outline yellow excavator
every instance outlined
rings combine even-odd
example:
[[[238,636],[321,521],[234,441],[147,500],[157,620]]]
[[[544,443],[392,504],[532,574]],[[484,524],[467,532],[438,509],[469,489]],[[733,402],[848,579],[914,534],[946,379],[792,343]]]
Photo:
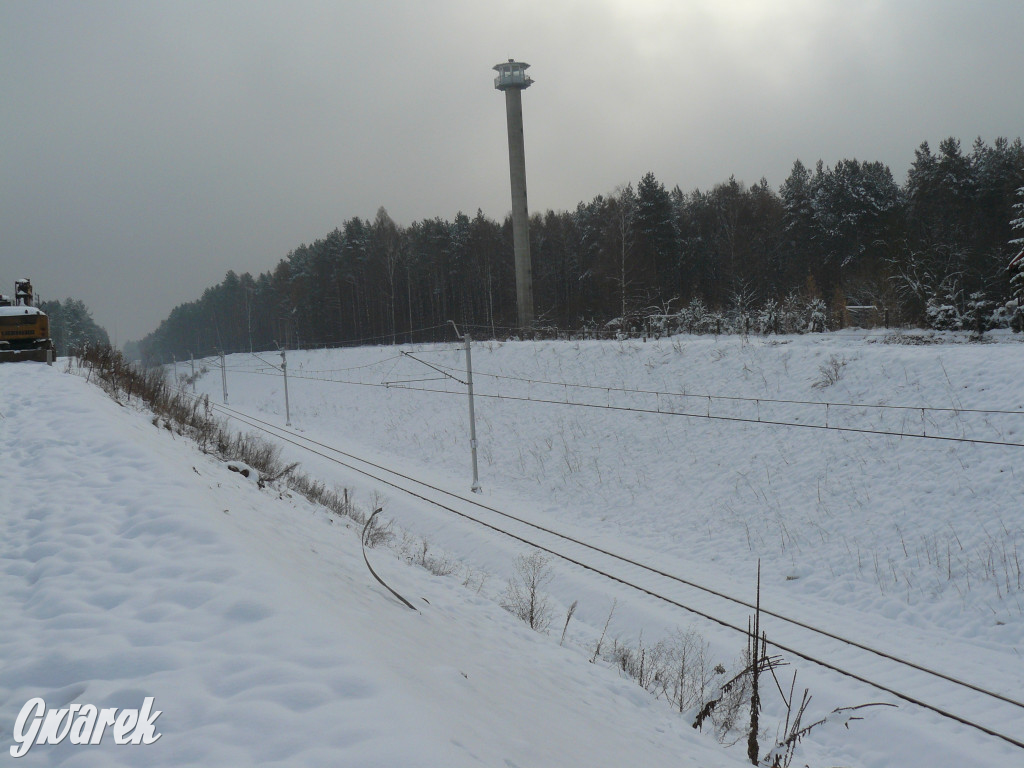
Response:
[[[51,363],[54,358],[54,346],[50,335],[49,320],[46,314],[34,305],[34,292],[30,281],[25,279],[15,281],[15,292],[13,298],[0,294],[0,363],[5,362],[34,361]]]

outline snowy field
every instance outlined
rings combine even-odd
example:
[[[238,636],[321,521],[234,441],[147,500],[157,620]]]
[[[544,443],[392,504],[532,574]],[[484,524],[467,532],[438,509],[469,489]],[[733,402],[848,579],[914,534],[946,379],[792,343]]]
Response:
[[[740,763],[616,673],[536,635],[492,602],[448,579],[426,577],[386,557],[375,566],[388,580],[414,588],[420,612],[406,610],[370,579],[361,558],[358,532],[293,498],[279,498],[151,423],[146,415],[118,405],[83,379],[40,364],[0,366],[0,433],[5,447],[0,475],[0,610],[0,738],[4,764],[84,766],[510,766],[577,765],[728,766]],[[116,745],[109,735],[98,745],[40,745],[18,760],[9,757],[17,715],[27,701],[41,696],[51,708],[90,704],[97,707],[138,708],[148,695],[156,699],[158,740],[150,745]]]
[[[735,671],[744,636],[649,595],[549,555],[552,626],[547,635],[532,632],[497,606],[526,545],[336,463],[367,467],[324,446],[376,462],[381,480],[394,470],[726,595],[753,602],[760,559],[763,608],[1019,701],[1024,690],[1024,479],[1016,476],[1024,444],[1024,348],[1010,335],[991,343],[907,344],[881,333],[776,338],[698,337],[616,342],[473,343],[481,495],[472,495],[464,352],[459,344],[288,352],[291,436],[284,455],[330,486],[349,488],[364,509],[379,504],[397,534],[391,548],[373,550],[375,568],[423,610],[413,615],[371,580],[360,557],[358,533],[298,499],[258,488],[58,366],[0,367],[0,430],[5,438],[2,597],[8,628],[1,639],[0,725],[7,740],[19,708],[31,697],[137,707],[145,694],[155,696],[165,737],[148,747],[35,747],[27,759],[43,764],[520,765],[740,765],[746,744],[726,748],[607,662],[588,663],[614,604],[604,643],[638,649],[691,630],[705,640],[711,660]],[[813,698],[805,723],[845,706],[887,701],[900,707],[864,710],[866,721],[818,728],[798,747],[795,766],[1012,766],[1024,764],[1022,749],[783,651],[780,680],[787,694],[794,669]],[[1024,709],[766,615],[761,624],[771,640],[1022,741]],[[284,428],[284,391],[277,353],[228,356],[226,371],[230,408]],[[728,623],[745,627],[749,609],[576,547],[572,556]],[[761,720],[766,748],[786,715],[772,681]],[[215,360],[199,361],[198,391],[220,404],[223,382]],[[541,533],[448,497],[448,504],[527,539]],[[448,558],[454,572],[445,578],[405,564],[426,541],[434,561]],[[579,604],[559,648],[566,610]],[[321,443],[318,456],[299,447],[307,438]]]
[[[1016,475],[1024,449],[999,443],[1024,443],[1024,348],[1009,334],[990,344],[968,344],[959,336],[924,345],[881,333],[776,338],[696,337],[620,342],[474,343],[473,355],[482,501],[678,576],[753,601],[758,558],[762,563],[763,602],[769,609],[1016,699],[1024,692],[1024,516],[1021,505],[1024,478]],[[465,380],[465,351],[453,345],[294,352],[287,355],[292,428],[305,436],[472,497],[466,387],[438,371]],[[801,661],[798,682],[815,696],[815,714],[870,701],[892,701],[902,706],[852,730],[810,739],[804,757],[813,765],[906,765],[933,749],[933,765],[962,765],[992,755],[980,764],[1005,765],[1021,758],[1018,750]],[[682,611],[594,579],[562,566],[551,588],[561,611],[578,599],[575,641],[591,647],[616,599],[610,634],[636,647],[693,626],[711,641],[714,655],[731,669],[743,646],[743,639]],[[520,547],[303,451],[286,446],[289,456],[326,481],[353,488],[367,503],[374,490],[385,495],[385,514],[438,549],[493,575],[485,590],[498,600]],[[920,676],[766,618],[766,631],[778,640],[1007,734],[1024,735],[1024,711]],[[279,354],[227,357],[229,405],[282,426],[285,413]],[[672,596],[744,627],[749,610],[705,601],[703,596],[677,588]],[[214,364],[197,387],[220,402],[221,374]],[[757,424],[757,419],[864,430],[842,431]],[[982,442],[924,439],[910,435],[968,438]],[[697,414],[697,418],[657,414],[658,410]]]

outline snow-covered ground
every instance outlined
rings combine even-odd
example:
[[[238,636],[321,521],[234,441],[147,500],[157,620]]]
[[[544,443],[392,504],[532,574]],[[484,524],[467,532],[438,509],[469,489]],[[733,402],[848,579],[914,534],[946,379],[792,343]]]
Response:
[[[416,596],[420,612],[408,611],[372,581],[362,561],[358,532],[296,498],[279,498],[151,423],[148,416],[116,404],[84,379],[44,365],[0,365],[0,617],[0,732],[3,760],[27,765],[134,766],[401,766],[736,765],[737,761],[611,670],[581,661],[579,654],[537,636],[500,608],[452,580],[430,577],[386,556],[375,565],[379,573]],[[109,734],[100,745],[36,745],[17,762],[9,756],[17,715],[28,700],[41,696],[52,709],[75,704],[137,709],[149,695],[154,698],[160,739],[151,745],[116,745]]]
[[[475,343],[473,352],[480,473],[486,503],[709,587],[752,601],[760,558],[764,605],[775,611],[1019,700],[1024,687],[1023,478],[1016,475],[1024,449],[997,443],[1024,443],[1024,347],[1010,334],[988,344],[964,344],[965,337],[900,337],[880,332],[780,338],[678,337],[656,341]],[[465,379],[461,344],[426,347],[385,347],[288,353],[291,421],[301,434],[466,494],[471,481],[466,387],[434,369]],[[901,712],[874,714],[872,723],[808,739],[803,759],[813,764],[908,765],[928,751],[935,765],[972,763],[1003,765],[1020,757],[1019,750],[802,662],[798,682],[815,696],[812,716],[868,701],[895,701]],[[617,599],[610,633],[635,646],[692,626],[708,638],[723,664],[733,666],[744,640],[684,612],[560,566],[552,590],[561,609],[578,599],[576,642],[591,645]],[[495,574],[484,591],[497,598],[511,574],[512,555],[526,550],[289,445],[290,456],[327,481],[353,487],[367,502],[374,489],[386,494],[385,514],[460,560]],[[909,672],[766,618],[770,637],[1009,735],[1024,735],[1024,711]],[[277,353],[227,358],[230,406],[284,425],[284,395]],[[670,596],[745,627],[746,611],[679,588]],[[756,424],[758,419],[981,440],[977,443]],[[221,399],[221,372],[213,365],[197,385],[216,402]],[[898,410],[772,402],[780,400],[901,406]],[[639,409],[655,414],[529,401],[563,401]],[[747,419],[743,421],[659,415],[658,410]]]
[[[4,615],[17,617],[1,639],[0,726],[7,737],[19,707],[34,695],[131,707],[153,694],[166,736],[150,747],[35,747],[46,759],[208,764],[505,765],[740,764],[746,746],[725,748],[605,663],[587,664],[613,604],[608,641],[649,648],[678,629],[700,632],[714,661],[735,670],[744,637],[638,591],[551,557],[552,634],[536,635],[496,606],[524,545],[383,484],[289,443],[285,455],[328,484],[350,488],[365,508],[377,497],[398,530],[462,564],[455,575],[439,578],[374,549],[375,568],[424,610],[412,615],[371,580],[360,558],[358,533],[298,500],[263,491],[54,366],[0,367],[0,432],[3,438]],[[898,344],[881,333],[776,338],[680,337],[656,341],[475,343],[472,347],[482,495],[472,495],[465,386],[465,358],[460,345],[288,352],[290,418],[297,433],[721,592],[752,601],[760,559],[763,607],[1018,700],[1024,699],[1024,518],[1019,467],[1024,444],[1024,348],[1009,335],[992,344]],[[787,693],[793,668],[813,697],[805,724],[839,707],[878,701],[900,706],[866,711],[867,721],[814,730],[799,748],[794,764],[855,766],[1013,766],[1024,760],[1023,750],[786,653],[780,679]],[[1024,710],[765,616],[763,627],[771,639],[1022,741]],[[226,358],[230,407],[281,426],[285,423],[284,388],[276,352]],[[744,627],[749,610],[577,549],[571,554],[733,624]],[[767,746],[785,714],[772,681],[761,720]],[[212,360],[197,387],[220,403],[222,376]],[[479,512],[479,516],[530,538],[539,532]],[[563,649],[558,646],[567,607],[579,601]],[[829,426],[825,429],[767,425],[758,420]]]

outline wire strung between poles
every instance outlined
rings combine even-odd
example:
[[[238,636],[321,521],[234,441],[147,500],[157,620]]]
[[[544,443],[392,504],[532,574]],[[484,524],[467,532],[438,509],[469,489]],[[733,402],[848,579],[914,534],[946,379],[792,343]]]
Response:
[[[705,612],[679,602],[538,543],[517,535],[441,503],[386,479],[325,454],[284,435],[289,435],[426,487],[532,527],[589,549],[744,606],[753,607],[749,603],[650,567],[501,511],[476,501],[437,487],[303,436],[296,434],[260,419],[225,406],[213,405],[215,409],[249,426],[390,486],[445,510],[564,560],[735,631],[747,633],[744,629]],[[780,643],[772,641],[769,645],[891,694],[904,700],[1022,748],[1024,743],[896,690]],[[762,608],[763,613],[850,645],[903,665],[1019,707],[1024,707],[1024,703],[850,640]]]
[[[229,415],[234,419],[361,474],[506,536],[575,565],[715,623],[728,629],[748,635],[750,630],[730,623],[713,615],[682,603],[546,546],[488,523],[386,479],[339,460],[267,429],[247,420],[253,418],[256,423],[261,421],[237,411],[238,415]],[[769,640],[768,645],[849,678],[870,686],[927,710],[1020,748],[1024,750],[1024,742],[914,697],[796,649],[789,645]],[[213,409],[223,411],[235,410],[212,404]],[[1004,697],[980,688],[976,690],[1000,698]],[[268,425],[277,431],[288,432],[275,425]],[[328,450],[344,453],[328,446]],[[1019,702],[1007,700],[1011,703],[1021,706]],[[302,440],[308,439],[297,435]]]
[[[721,415],[710,413],[711,396],[704,395],[691,397],[708,397],[708,413],[696,413],[600,404],[539,398],[476,392],[475,396],[492,399],[529,402],[656,415],[707,419],[721,421],[855,433],[893,437],[948,441],[960,443],[1024,448],[1024,443],[952,436],[892,431],[809,423],[805,423]],[[388,384],[386,388],[444,394],[460,394],[454,391],[394,384]],[[297,376],[294,378],[305,378],[341,384],[377,387],[384,387],[384,384],[346,380]]]

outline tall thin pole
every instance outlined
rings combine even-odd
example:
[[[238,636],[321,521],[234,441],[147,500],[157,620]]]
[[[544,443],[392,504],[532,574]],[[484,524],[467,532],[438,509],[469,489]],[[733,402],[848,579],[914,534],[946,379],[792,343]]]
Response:
[[[195,370],[194,357],[192,352],[190,351],[189,355],[190,357],[191,373],[191,377],[192,389],[194,393],[196,390],[196,374]]]
[[[466,384],[467,384],[469,407],[470,439],[473,481],[471,491],[475,493],[483,493],[478,474],[477,443],[475,420],[474,395],[472,374],[471,339],[468,330],[465,335],[460,334],[458,328],[453,320],[449,320],[456,333],[457,338],[464,341],[466,354],[467,376]]]
[[[521,328],[526,329],[532,327],[534,318],[532,268],[530,249],[523,120],[522,113],[522,91],[519,87],[505,90],[507,119],[512,204],[513,240],[517,295],[518,321]]]
[[[225,355],[222,349],[220,352],[220,363],[222,375],[223,402],[226,406],[228,403],[228,393],[226,373]]]
[[[288,387],[288,386],[286,352],[283,348],[281,351],[282,365],[282,370],[284,382],[284,391],[286,410],[286,426],[291,426]]]
[[[517,297],[518,322],[521,329],[531,329],[534,323],[533,283],[530,251],[524,137],[522,109],[522,90],[530,86],[533,81],[526,73],[529,64],[510,59],[492,68],[499,73],[495,80],[495,88],[505,93],[510,173],[514,251]]]
[[[469,407],[470,435],[470,441],[472,457],[472,463],[473,483],[470,490],[475,493],[482,493],[482,488],[479,481],[478,472],[477,443],[475,420],[474,399],[471,353],[471,340],[469,330],[465,334],[465,344],[467,371],[467,380]]]

